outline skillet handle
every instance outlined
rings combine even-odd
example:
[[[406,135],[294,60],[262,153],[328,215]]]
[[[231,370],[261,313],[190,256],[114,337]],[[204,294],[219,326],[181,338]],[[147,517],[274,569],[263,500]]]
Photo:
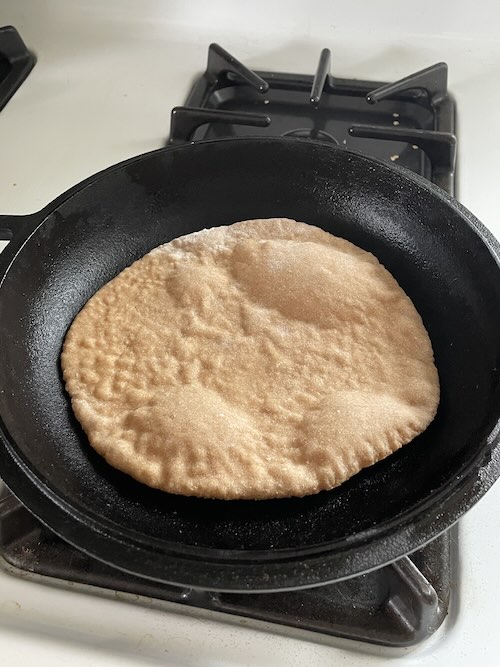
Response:
[[[27,238],[30,229],[32,229],[33,223],[41,219],[41,212],[27,215],[0,215],[0,241],[10,241],[18,239],[23,239]]]

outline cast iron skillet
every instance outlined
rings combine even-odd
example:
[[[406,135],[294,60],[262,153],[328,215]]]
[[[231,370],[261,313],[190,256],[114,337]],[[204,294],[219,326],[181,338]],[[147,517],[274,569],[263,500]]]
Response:
[[[11,489],[36,516],[69,542],[92,555],[124,570],[164,582],[215,590],[260,591],[309,586],[356,575],[413,551],[446,529],[486,491],[500,473],[499,421],[500,413],[500,246],[473,216],[442,191],[409,172],[336,147],[298,139],[222,139],[153,152],[112,167],[67,192],[37,215],[0,219],[0,226],[12,231],[13,239],[0,259],[0,415],[1,419],[0,474]],[[284,216],[314,224],[372,251],[396,277],[422,315],[433,344],[441,382],[441,404],[435,421],[423,435],[388,459],[364,471],[336,489],[303,499],[227,502],[178,497],[151,490],[109,467],[91,448],[73,416],[61,379],[59,356],[63,338],[74,317],[93,293],[130,263],[154,247],[185,233],[246,218]]]

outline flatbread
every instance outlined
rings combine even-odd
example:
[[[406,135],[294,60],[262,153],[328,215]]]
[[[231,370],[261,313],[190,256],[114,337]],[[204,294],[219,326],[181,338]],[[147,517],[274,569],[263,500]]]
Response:
[[[414,306],[395,280],[373,255],[316,227],[280,218],[247,221],[193,233],[158,247],[119,274],[95,294],[76,317],[66,337],[61,358],[64,378],[74,411],[93,448],[113,466],[148,485],[175,494],[224,499],[262,499],[309,495],[337,486],[362,469],[391,454],[423,431],[434,418],[439,400],[439,383],[429,336]]]

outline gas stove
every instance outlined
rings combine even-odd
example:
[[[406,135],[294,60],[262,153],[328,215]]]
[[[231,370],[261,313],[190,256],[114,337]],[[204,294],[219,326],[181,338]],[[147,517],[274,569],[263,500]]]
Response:
[[[0,486],[0,546],[4,600],[0,605],[0,635],[9,660],[14,658],[15,637],[22,633],[26,655],[66,655],[72,664],[117,664],[126,655],[132,664],[162,659],[162,664],[290,664],[293,657],[301,663],[329,664],[340,658],[347,664],[374,664],[384,655],[404,663],[408,651],[416,663],[432,657],[468,664],[472,656],[486,651],[487,617],[474,612],[474,604],[494,609],[495,555],[500,553],[500,545],[488,528],[499,489],[495,489],[461,523],[419,551],[381,569],[353,579],[308,590],[259,594],[211,593],[160,585],[118,572],[73,549],[41,525],[7,490]],[[414,53],[415,75],[393,67],[363,68],[344,77],[330,73],[331,52],[318,46],[319,63],[310,58],[313,48],[297,47],[288,63],[259,47],[259,40],[242,50],[263,65],[245,65],[216,43],[210,46],[206,73],[199,75],[207,43],[192,36],[183,51],[182,64],[170,62],[161,76],[158,60],[165,45],[156,26],[157,45],[150,46],[146,28],[138,46],[148,44],[153,73],[138,65],[133,85],[125,76],[114,79],[125,44],[105,59],[112,71],[97,84],[108,103],[99,110],[102,126],[96,130],[95,155],[87,147],[96,119],[89,101],[78,115],[82,79],[90,92],[92,63],[82,63],[68,44],[59,52],[48,35],[38,40],[28,21],[16,21],[25,40],[37,53],[39,63],[0,115],[0,140],[7,148],[5,165],[12,166],[12,183],[1,185],[2,212],[20,213],[38,209],[73,182],[123,158],[166,144],[243,135],[289,135],[335,143],[402,165],[426,177],[453,195],[456,183],[455,103],[447,91],[447,66],[442,62],[427,67]],[[64,119],[54,155],[48,158],[49,172],[27,184],[33,165],[23,169],[18,152],[24,142],[14,135],[32,104],[41,106],[44,124],[50,119],[50,83],[55,78],[60,84],[63,106],[76,116]],[[164,107],[154,112],[150,134],[141,123],[142,141],[129,138],[138,107],[149,112],[149,80],[153,89],[150,99]],[[460,78],[456,81],[457,106],[471,109]],[[467,564],[484,558],[487,574],[480,575]],[[86,40],[97,31],[95,20],[86,15]],[[169,78],[168,94],[162,94],[158,88],[162,75]],[[229,38],[223,43],[240,56],[237,40]],[[72,182],[60,164],[65,156],[69,162]],[[172,105],[170,136],[164,114]],[[470,143],[460,128],[460,149]],[[74,128],[74,119],[80,122],[86,140]],[[292,74],[296,69],[311,68],[312,74]],[[390,76],[397,81],[386,85],[378,80]],[[176,29],[162,24],[172,40]],[[60,74],[56,56],[66,58]],[[57,127],[50,125],[49,136],[58,135]],[[463,201],[481,216],[474,203]],[[50,173],[57,184],[46,185]],[[61,10],[61,16],[72,26],[71,19]],[[334,56],[343,51],[341,46],[332,49]]]
[[[184,106],[172,109],[169,144],[256,134],[287,136],[352,146],[369,155],[399,163],[431,180],[453,195],[456,139],[454,135],[455,107],[447,92],[447,65],[439,63],[391,84],[386,84],[334,78],[329,70],[331,51],[323,48],[314,77],[284,73],[252,71],[216,43],[209,46],[206,72],[196,81]],[[316,633],[312,638],[318,641],[332,635],[392,646],[409,646],[425,639],[438,629],[449,611],[457,541],[455,533],[445,534],[414,554],[372,572],[337,583],[299,591],[255,594],[216,593],[163,585],[119,572],[83,554],[59,539],[32,517],[7,491],[0,507],[0,555],[17,570],[134,594],[274,623],[277,631],[289,626]]]

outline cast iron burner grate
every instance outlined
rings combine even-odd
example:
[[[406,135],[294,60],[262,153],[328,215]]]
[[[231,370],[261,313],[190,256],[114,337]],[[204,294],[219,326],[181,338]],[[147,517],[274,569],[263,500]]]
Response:
[[[455,104],[447,92],[447,64],[438,63],[392,84],[337,78],[330,74],[331,55],[328,49],[323,49],[315,76],[270,72],[253,72],[215,43],[209,47],[207,70],[196,82],[183,107],[178,107],[172,110],[170,143],[179,144],[190,141],[238,136],[268,136],[295,135],[333,142],[383,160],[395,162],[423,176],[453,195],[456,150],[455,125]]]
[[[35,58],[28,50],[16,29],[11,26],[0,27],[0,110],[4,107],[16,91],[26,78],[35,64]]]
[[[218,45],[212,44],[209,50],[207,70],[196,82],[184,106],[173,109],[169,144],[180,144],[184,142],[235,136],[274,136],[289,135],[325,141],[358,150],[373,157],[395,162],[429,179],[453,195],[456,142],[454,134],[455,106],[447,92],[447,66],[442,62],[392,84],[335,78],[330,73],[330,51],[323,49],[315,76],[251,71]],[[291,627],[313,632],[315,641],[332,635],[392,646],[409,646],[429,637],[441,625],[448,611],[456,562],[457,531],[453,528],[420,550],[378,570],[348,580],[299,591],[268,593],[211,593],[161,584],[129,575],[97,561],[64,542],[45,527],[17,501],[0,481],[0,554],[16,571],[34,573],[109,590],[136,594],[237,616],[275,623],[278,632]]]
[[[453,573],[453,553],[457,543],[456,530],[452,529],[410,556],[367,574],[332,584],[296,591],[269,593],[216,593],[166,585],[127,574],[93,559],[65,542],[40,523],[0,482],[0,556],[25,577],[27,572],[104,589],[143,596],[275,624],[294,628],[315,633],[313,637],[317,640],[324,636],[336,636],[391,646],[409,646],[427,638],[440,626],[448,611]]]

